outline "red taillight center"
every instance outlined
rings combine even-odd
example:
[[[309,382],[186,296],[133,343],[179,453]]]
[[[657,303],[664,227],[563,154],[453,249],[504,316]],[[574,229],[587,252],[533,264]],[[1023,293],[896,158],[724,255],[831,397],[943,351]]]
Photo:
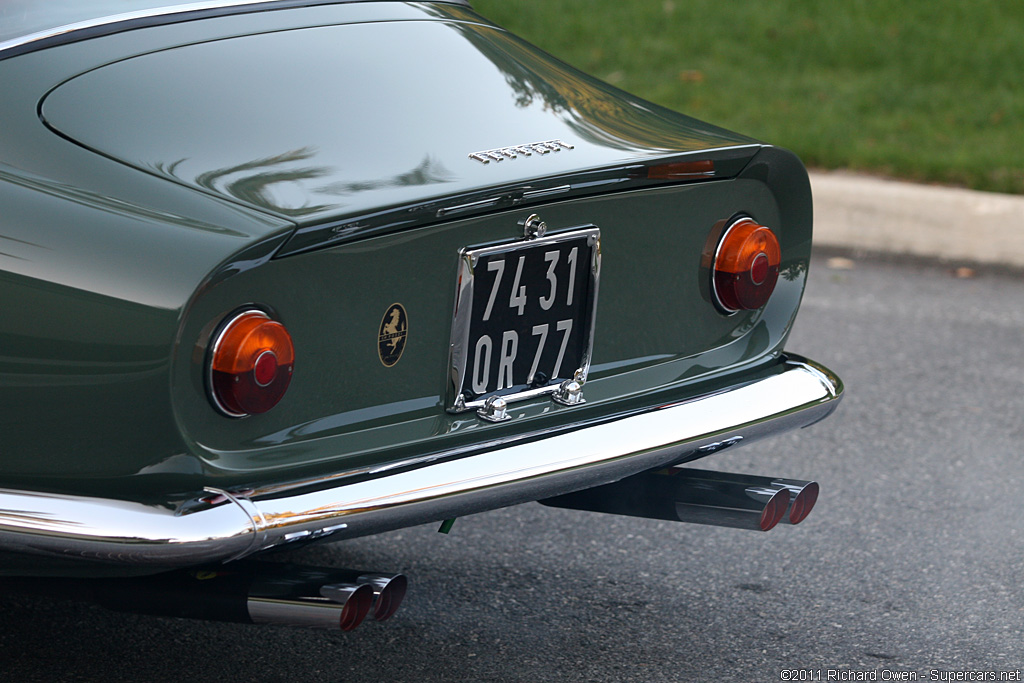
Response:
[[[769,276],[770,268],[769,260],[766,254],[762,252],[756,256],[751,266],[750,273],[753,284],[758,285],[762,285]]]
[[[270,350],[266,350],[256,360],[253,371],[255,381],[259,386],[264,387],[269,385],[273,380],[277,372],[278,366],[276,355]]]

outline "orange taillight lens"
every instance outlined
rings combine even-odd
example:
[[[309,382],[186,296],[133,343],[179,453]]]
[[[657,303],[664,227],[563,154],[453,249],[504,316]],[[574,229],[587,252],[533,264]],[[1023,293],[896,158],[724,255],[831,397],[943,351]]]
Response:
[[[209,396],[215,407],[226,416],[237,417],[266,412],[276,405],[286,392],[292,375],[294,363],[294,350],[291,338],[284,326],[260,310],[251,309],[230,317],[213,338],[208,366]]]
[[[718,245],[713,264],[713,286],[716,302],[723,311],[731,313],[740,310],[755,310],[766,304],[776,286],[781,258],[779,242],[772,230],[748,218],[741,218],[726,229]]]

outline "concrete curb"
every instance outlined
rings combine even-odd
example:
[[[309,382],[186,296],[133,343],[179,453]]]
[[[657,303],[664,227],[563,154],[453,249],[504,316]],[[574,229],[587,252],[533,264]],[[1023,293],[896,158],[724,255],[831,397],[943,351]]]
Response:
[[[842,172],[812,172],[810,176],[814,201],[814,245],[911,255],[957,261],[1024,267],[1024,196],[1009,195],[961,189],[921,185]]]

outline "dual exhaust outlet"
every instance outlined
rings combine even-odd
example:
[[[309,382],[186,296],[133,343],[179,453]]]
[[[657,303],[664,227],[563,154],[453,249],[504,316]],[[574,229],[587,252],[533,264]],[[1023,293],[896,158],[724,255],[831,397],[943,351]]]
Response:
[[[355,628],[368,616],[383,622],[395,614],[406,594],[408,579],[403,575],[252,561],[242,561],[209,568],[185,570],[141,578],[80,580],[72,590],[76,597],[88,597],[107,608],[127,612],[218,621],[278,624],[347,631]],[[815,482],[715,472],[679,467],[641,473],[613,483],[539,501],[548,506],[657,519],[766,531],[780,524],[798,524],[808,516],[817,501],[820,486]]]
[[[405,596],[408,582],[403,574],[385,574],[277,563],[245,561],[203,569],[181,570],[157,576],[100,581],[91,585],[91,597],[102,606],[118,611],[207,620],[262,624],[277,624],[346,631],[354,630],[369,614],[377,621],[385,621],[395,614]]]
[[[780,523],[797,524],[807,518],[817,499],[820,488],[816,482],[717,472],[679,467],[641,473],[613,483],[542,500],[543,504],[561,508],[764,531],[769,531]]]

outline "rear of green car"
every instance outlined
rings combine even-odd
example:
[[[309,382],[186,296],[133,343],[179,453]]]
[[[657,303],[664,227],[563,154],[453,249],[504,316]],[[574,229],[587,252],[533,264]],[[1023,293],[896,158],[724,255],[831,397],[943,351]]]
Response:
[[[28,215],[46,193],[45,210],[95,227],[99,249],[78,254],[81,277],[72,285],[22,262],[0,273],[25,310],[0,327],[8,410],[0,466],[0,548],[45,559],[74,557],[98,572],[148,571],[234,559],[293,542],[352,537],[570,493],[696,459],[724,448],[816,422],[834,409],[843,385],[824,368],[782,352],[805,285],[811,245],[811,203],[806,171],[792,154],[653,106],[584,76],[499,30],[460,4],[380,2],[279,9],[141,26],[0,60],[0,73],[29,90],[12,118],[23,134],[4,142],[8,162],[44,146],[65,161],[12,163],[0,180],[0,196]],[[736,270],[725,267],[727,236],[741,223],[774,241]],[[752,303],[731,304],[726,276],[759,291]],[[27,241],[15,223],[3,226],[7,240]],[[110,258],[126,241],[137,245],[131,257]],[[112,193],[104,178],[134,178]],[[54,233],[45,248],[59,251],[63,238]],[[42,305],[45,326],[27,312]],[[61,403],[69,386],[77,403]]]

